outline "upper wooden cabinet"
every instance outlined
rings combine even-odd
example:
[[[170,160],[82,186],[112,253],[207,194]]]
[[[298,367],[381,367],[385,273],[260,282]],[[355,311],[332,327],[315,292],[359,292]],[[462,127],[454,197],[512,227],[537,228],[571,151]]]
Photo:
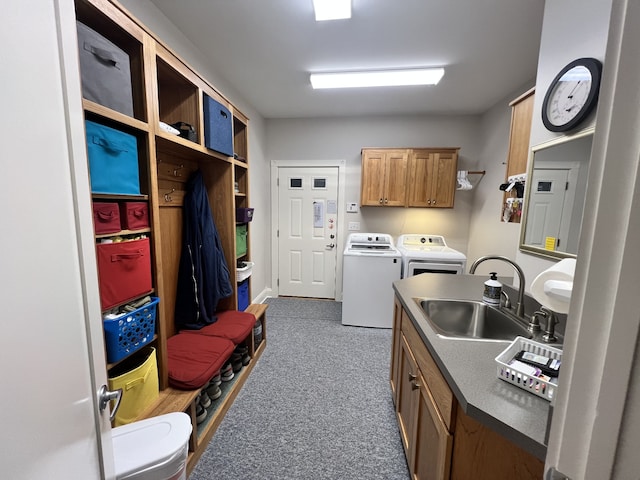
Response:
[[[458,148],[448,149],[413,149],[410,154],[409,159],[408,192],[408,207],[424,207],[447,208],[453,207],[456,184]]]
[[[406,206],[406,182],[408,158],[408,150],[388,149],[390,150],[380,149],[373,150],[363,149],[362,154],[361,206]]]
[[[509,144],[505,182],[510,176],[521,174],[527,172],[527,166],[532,118],[535,95],[535,88],[532,88],[511,102],[510,105],[512,109]],[[516,195],[515,189],[510,192],[505,192],[503,204],[503,213],[506,206],[508,198]],[[509,222],[514,223],[520,223],[520,214],[510,215]]]
[[[438,207],[445,208],[453,206],[456,183],[458,148],[430,148],[408,149],[362,149],[362,160],[361,205],[366,206]]]

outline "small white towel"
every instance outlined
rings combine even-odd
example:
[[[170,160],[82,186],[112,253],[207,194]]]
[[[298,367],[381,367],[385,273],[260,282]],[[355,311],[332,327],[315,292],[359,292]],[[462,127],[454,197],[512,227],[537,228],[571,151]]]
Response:
[[[471,190],[473,187],[468,178],[468,171],[458,171],[457,174],[457,181],[458,185],[457,190]]]

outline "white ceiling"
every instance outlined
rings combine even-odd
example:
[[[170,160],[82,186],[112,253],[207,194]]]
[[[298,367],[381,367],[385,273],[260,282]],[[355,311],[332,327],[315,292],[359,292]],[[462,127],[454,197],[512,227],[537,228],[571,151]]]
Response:
[[[215,71],[232,85],[264,118],[283,118],[383,114],[475,114],[484,112],[498,101],[535,78],[542,23],[544,0],[352,0],[352,19],[315,23],[311,0],[151,0],[209,59]],[[445,74],[438,86],[424,86],[313,91],[309,82],[308,73],[340,70],[420,67],[445,66]]]

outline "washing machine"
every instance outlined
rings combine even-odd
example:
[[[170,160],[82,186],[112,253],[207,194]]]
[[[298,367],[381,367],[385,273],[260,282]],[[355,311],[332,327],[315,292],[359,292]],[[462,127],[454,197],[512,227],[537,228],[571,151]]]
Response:
[[[384,328],[392,328],[394,297],[392,282],[401,278],[402,256],[394,244],[392,236],[384,233],[353,233],[348,236],[343,256],[343,282],[342,325]]]
[[[447,246],[446,242],[443,236],[439,235],[419,234],[402,234],[397,241],[397,250],[402,254],[402,278],[406,278],[423,273],[460,274],[465,272],[467,258],[463,253]]]

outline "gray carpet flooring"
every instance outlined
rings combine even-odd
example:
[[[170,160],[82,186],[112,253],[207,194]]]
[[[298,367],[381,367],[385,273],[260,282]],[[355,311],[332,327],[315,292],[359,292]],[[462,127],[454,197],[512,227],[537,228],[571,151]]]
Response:
[[[407,480],[409,475],[395,417],[388,379],[389,375],[391,340],[391,330],[342,326],[341,321],[341,302],[287,298],[270,298],[267,313],[267,347],[188,480],[275,480],[298,479],[311,480],[355,479]]]

